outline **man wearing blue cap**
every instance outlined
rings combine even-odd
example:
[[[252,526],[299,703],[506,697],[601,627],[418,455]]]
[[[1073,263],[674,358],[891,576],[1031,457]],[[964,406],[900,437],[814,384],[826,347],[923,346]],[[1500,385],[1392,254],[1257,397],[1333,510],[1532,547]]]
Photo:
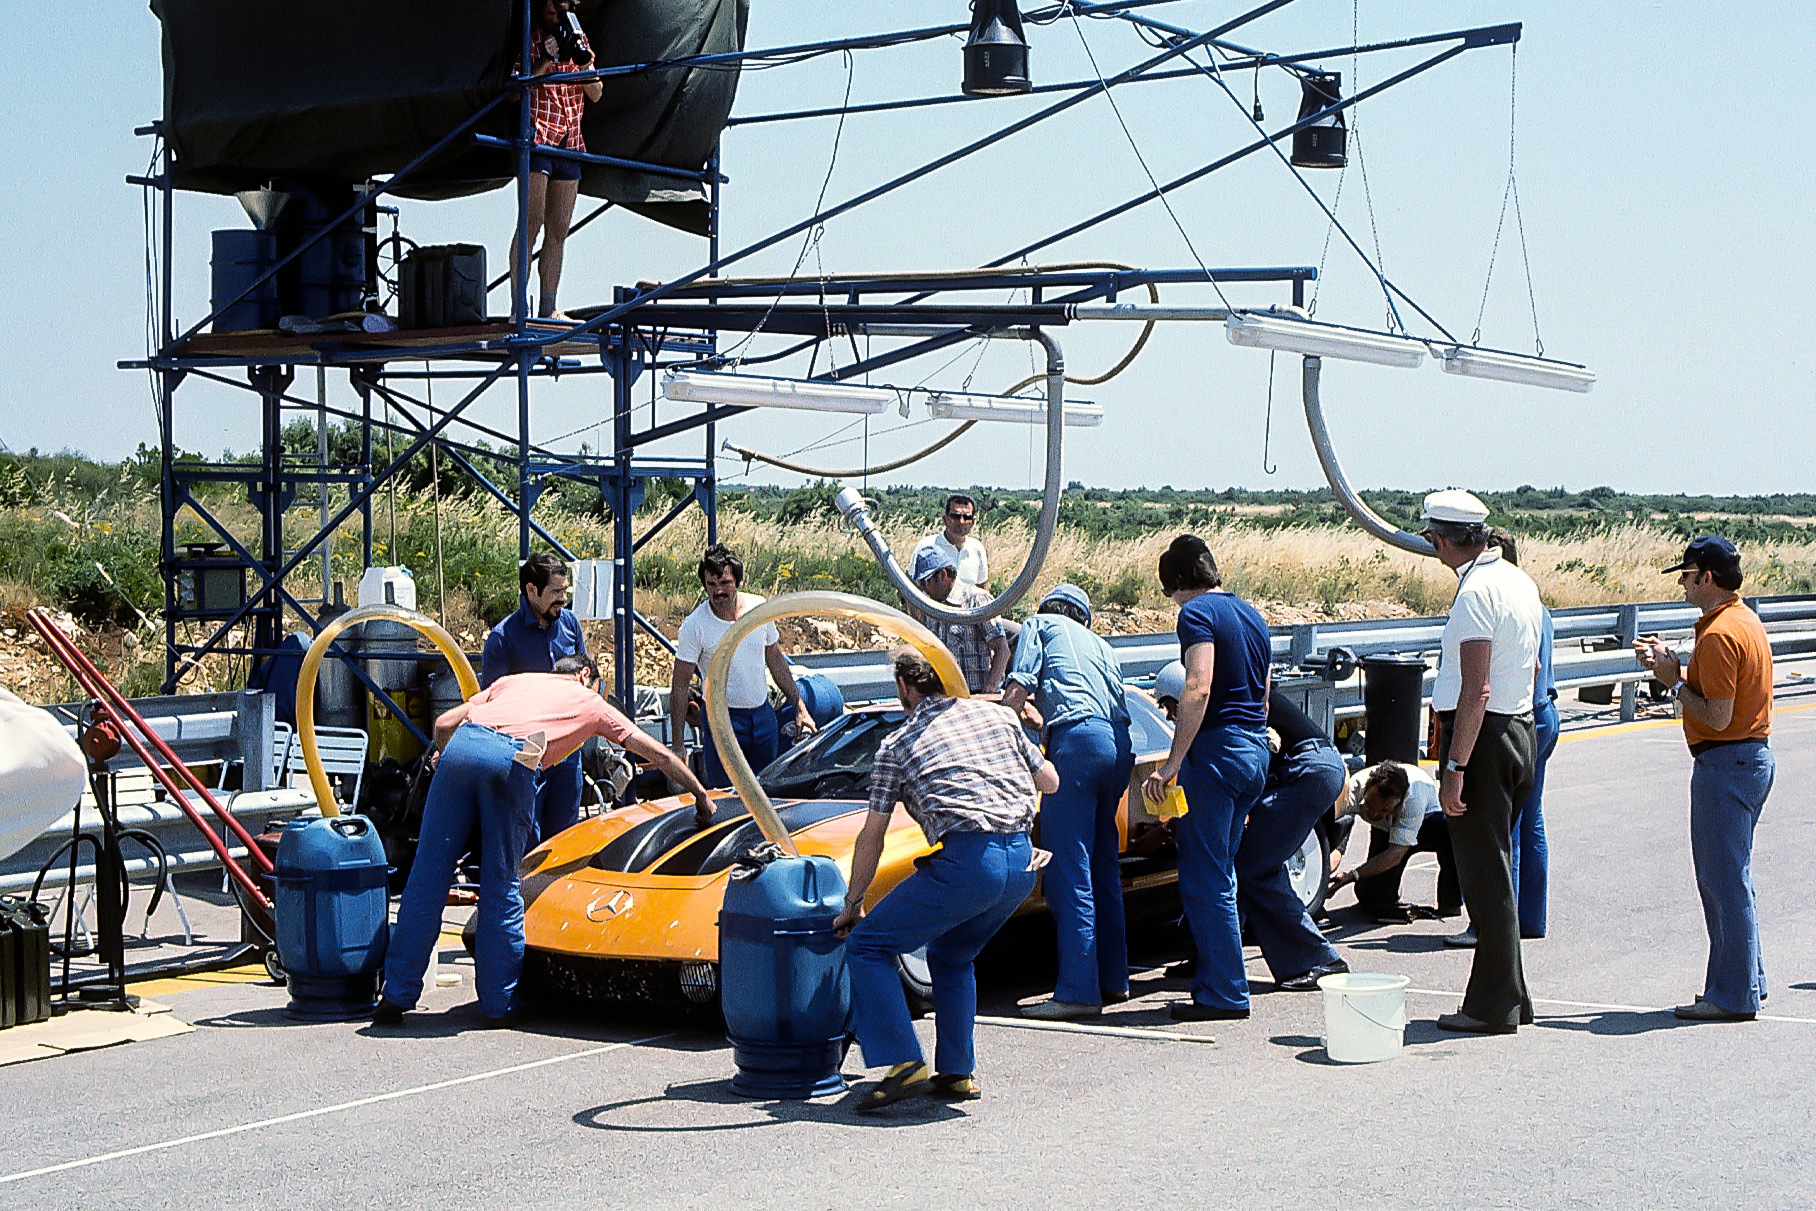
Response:
[[[1704,990],[1692,1003],[1675,1008],[1676,1018],[1702,1023],[1754,1020],[1767,991],[1760,949],[1751,859],[1754,831],[1776,773],[1771,745],[1772,659],[1769,640],[1757,615],[1738,598],[1742,580],[1739,552],[1726,537],[1702,536],[1690,543],[1681,562],[1665,571],[1678,573],[1685,600],[1703,612],[1695,624],[1695,647],[1687,668],[1654,636],[1634,644],[1640,662],[1671,688],[1682,708],[1683,729],[1694,761],[1690,789],[1690,828],[1693,863],[1710,943]]]
[[[1011,656],[1003,622],[995,618],[978,623],[953,623],[928,617],[925,623],[955,657],[972,693],[995,693],[1000,688]],[[947,549],[931,545],[918,548],[913,556],[913,581],[932,599],[960,610],[973,611],[989,605],[993,597],[979,588],[957,581],[957,561]]]
[[[1043,892],[1058,929],[1058,975],[1053,998],[1022,1008],[1023,1017],[1058,1020],[1098,1017],[1103,1005],[1129,999],[1125,916],[1121,888],[1118,807],[1134,767],[1129,716],[1115,652],[1090,630],[1091,610],[1088,595],[1074,584],[1060,584],[1045,595],[1035,616],[1023,623],[1002,703],[1017,713],[1032,694],[1047,729],[1047,756],[1061,776],[1059,789],[1043,798],[1040,813],[1041,845],[1054,855],[1043,876]]]

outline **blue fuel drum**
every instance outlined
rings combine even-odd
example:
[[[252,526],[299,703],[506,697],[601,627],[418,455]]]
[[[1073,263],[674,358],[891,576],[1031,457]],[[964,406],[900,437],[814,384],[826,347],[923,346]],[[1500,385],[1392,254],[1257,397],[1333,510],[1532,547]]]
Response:
[[[769,1099],[804,1099],[843,1092],[847,1086],[840,1070],[846,1047],[851,997],[844,942],[833,933],[832,922],[844,906],[846,884],[833,860],[820,856],[793,858],[779,857],[760,865],[748,858],[733,868],[720,917],[721,1005],[738,1070],[731,1087],[738,1095]]]
[[[369,819],[357,815],[294,821],[282,832],[274,868],[276,941],[291,996],[286,1012],[289,1017],[313,1020],[349,1020],[370,1015],[375,1004],[388,941],[387,863],[379,834]]]

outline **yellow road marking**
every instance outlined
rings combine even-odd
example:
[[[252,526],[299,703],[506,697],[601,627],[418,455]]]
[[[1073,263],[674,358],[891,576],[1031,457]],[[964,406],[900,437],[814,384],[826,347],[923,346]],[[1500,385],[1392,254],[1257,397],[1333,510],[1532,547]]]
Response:
[[[1558,738],[1560,743],[1603,737],[1617,734],[1669,727],[1681,729],[1681,720],[1673,718],[1630,722],[1610,725],[1569,733]],[[1800,712],[1816,709],[1816,702],[1792,707],[1774,708],[1773,716]]]

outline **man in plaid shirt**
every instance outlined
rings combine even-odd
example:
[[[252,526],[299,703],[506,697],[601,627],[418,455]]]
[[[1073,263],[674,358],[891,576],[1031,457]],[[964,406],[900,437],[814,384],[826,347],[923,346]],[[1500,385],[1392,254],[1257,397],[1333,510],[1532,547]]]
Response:
[[[1003,622],[994,618],[981,623],[950,623],[927,617],[926,624],[955,657],[972,693],[995,693],[1000,689],[1012,655]],[[949,551],[929,544],[916,550],[914,558],[914,581],[929,597],[958,609],[975,610],[989,604],[994,599],[982,589],[957,581],[957,562]]]
[[[974,1073],[975,957],[1032,891],[1038,866],[1029,836],[1040,794],[1058,790],[1059,777],[1008,710],[991,702],[949,698],[928,660],[908,649],[894,656],[896,688],[909,717],[880,747],[873,764],[869,813],[855,846],[845,906],[834,928],[849,935],[847,958],[852,983],[853,1027],[868,1066],[887,1066],[886,1075],[858,1102],[859,1111],[873,1111],[917,1092],[964,1100],[979,1096]],[[867,917],[863,908],[898,800],[938,850],[916,862],[917,871],[890,891]],[[932,980],[937,1043],[932,1078],[914,1031],[897,968],[898,956],[924,948]]]
[[[529,198],[529,238],[533,246],[539,232],[544,233],[539,272],[541,294],[537,315],[565,319],[555,308],[565,246],[582,172],[581,162],[537,152],[532,153]],[[534,85],[530,90],[536,143],[541,146],[585,153],[586,148],[581,122],[586,102],[600,100],[604,87],[597,79],[581,83],[560,82]],[[594,65],[594,54],[583,38],[576,59],[564,59],[556,32],[569,0],[539,0],[532,37],[531,75],[538,76],[582,71]],[[518,245],[514,235],[510,257],[513,296],[515,300]],[[513,65],[514,75],[522,70],[521,56]]]

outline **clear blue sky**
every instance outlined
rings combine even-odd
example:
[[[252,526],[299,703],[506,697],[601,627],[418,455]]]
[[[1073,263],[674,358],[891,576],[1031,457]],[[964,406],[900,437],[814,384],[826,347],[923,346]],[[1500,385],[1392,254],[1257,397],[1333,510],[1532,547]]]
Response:
[[[1430,364],[1416,373],[1327,361],[1325,403],[1350,475],[1364,485],[1566,486],[1719,493],[1816,492],[1810,456],[1812,249],[1809,197],[1816,170],[1800,92],[1816,43],[1806,7],[1752,4],[1723,20],[1684,2],[1598,5],[1523,2],[1383,4],[1304,0],[1231,36],[1279,53],[1347,45],[1354,18],[1365,41],[1507,21],[1526,23],[1518,60],[1518,176],[1541,332],[1549,355],[1590,364],[1601,378],[1587,397],[1454,379]],[[14,81],[0,148],[0,318],[11,344],[0,370],[0,438],[15,449],[67,447],[114,459],[155,438],[146,381],[113,365],[143,352],[144,255],[139,192],[121,179],[144,168],[150,143],[130,133],[160,110],[159,27],[144,5],[85,1],[47,22],[25,5],[0,8],[0,68]],[[1338,213],[1404,289],[1460,336],[1473,330],[1507,171],[1510,52],[1475,50],[1360,107],[1368,190],[1353,158]],[[1096,486],[1312,486],[1321,482],[1298,407],[1296,359],[1279,359],[1270,476],[1261,469],[1268,355],[1228,346],[1219,327],[1174,325],[1116,382],[1086,391],[1110,413],[1101,430],[1074,431],[1065,474]],[[1101,98],[827,226],[818,257],[827,270],[938,269],[974,266],[1145,188],[1145,177],[1106,100]],[[1259,156],[1174,194],[1174,209],[1199,257],[1219,265],[1326,264],[1319,318],[1379,327],[1384,309],[1371,276],[1326,222],[1279,162]],[[736,247],[808,212],[829,166],[834,120],[732,130],[725,142],[727,247]],[[839,200],[1044,103],[1036,97],[848,120],[827,197]],[[1163,181],[1239,145],[1248,122],[1209,81],[1185,80],[1118,89],[1120,106],[1151,169]],[[615,211],[571,246],[562,299],[571,306],[608,299],[613,284],[679,274],[704,261],[704,243]],[[753,2],[752,47],[963,19],[964,0],[841,5]],[[983,427],[895,482],[1022,486],[1039,482],[1031,429]],[[1044,255],[1186,268],[1194,257],[1166,212],[1153,204]],[[952,89],[960,72],[957,40],[854,56],[854,100]],[[503,191],[474,200],[405,204],[405,232],[420,242],[483,241],[501,265],[511,224]],[[177,318],[192,322],[206,312],[209,230],[245,223],[231,198],[179,197]],[[177,439],[188,449],[247,449],[257,440],[252,396],[185,386]],[[845,61],[833,57],[744,77],[736,112],[836,103],[845,86]],[[1530,350],[1533,324],[1510,215],[1483,324],[1484,344]],[[547,438],[602,418],[603,380],[569,382],[536,395],[536,434]],[[841,421],[776,413],[721,426],[724,437],[789,452],[830,435]],[[1078,32],[1068,21],[1031,31],[1033,74],[1047,82],[1090,74]],[[1106,74],[1153,53],[1117,22],[1085,21],[1082,32]],[[1071,365],[1089,373],[1113,361],[1127,332],[1061,330]],[[1352,90],[1414,62],[1418,51],[1331,62]],[[986,351],[973,387],[994,390],[1028,371],[1023,348]],[[944,430],[936,423],[892,435],[893,413],[872,424],[872,459],[904,451]],[[1241,10],[1236,3],[1189,0],[1155,14],[1200,29]],[[1270,126],[1292,116],[1298,91],[1277,71],[1260,80]],[[787,272],[801,248],[796,240],[746,263],[748,272]],[[955,387],[973,365],[969,357],[928,381]],[[515,407],[502,392],[477,415],[502,421]],[[862,443],[822,451],[828,462],[860,462]],[[1173,288],[1169,299],[1213,301],[1204,288]],[[891,381],[918,382],[938,361],[903,370]],[[1252,289],[1230,292],[1239,303],[1279,297]],[[1329,201],[1337,173],[1310,177]]]

